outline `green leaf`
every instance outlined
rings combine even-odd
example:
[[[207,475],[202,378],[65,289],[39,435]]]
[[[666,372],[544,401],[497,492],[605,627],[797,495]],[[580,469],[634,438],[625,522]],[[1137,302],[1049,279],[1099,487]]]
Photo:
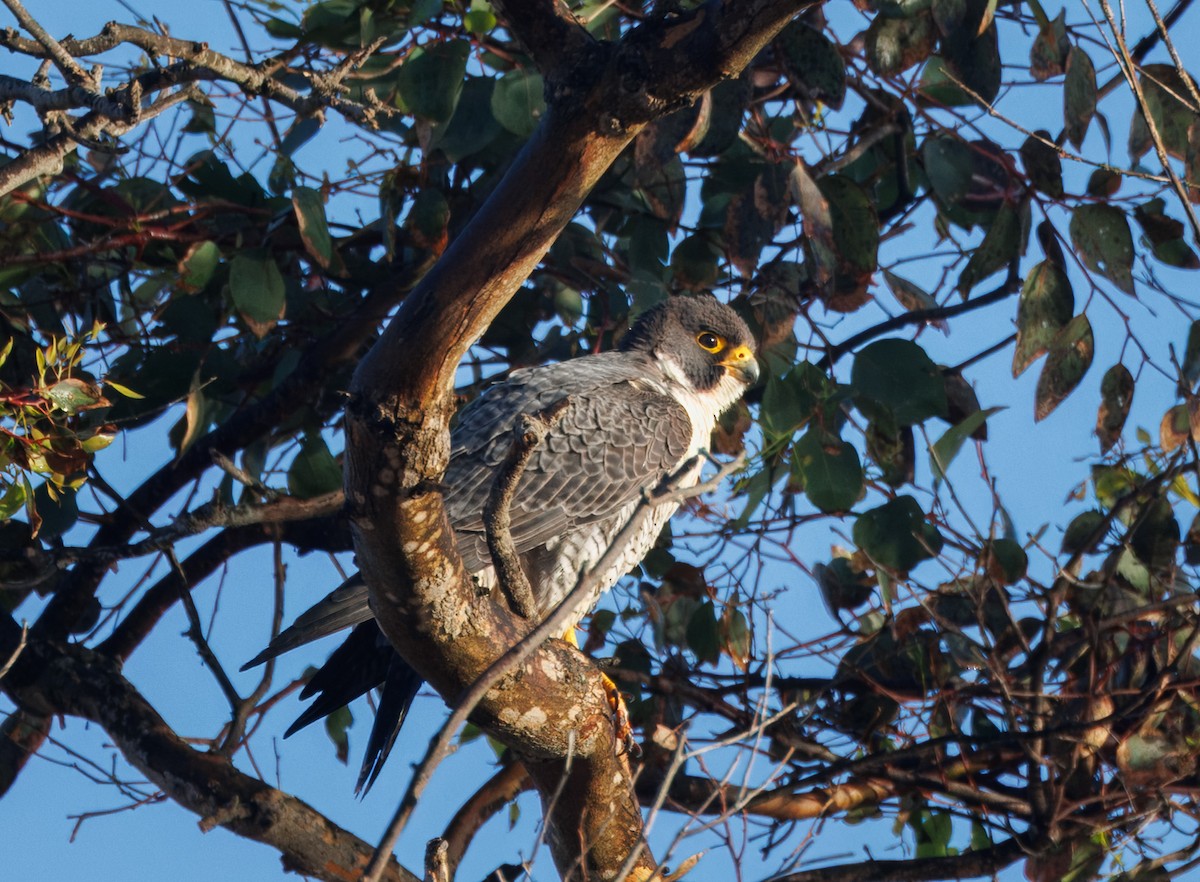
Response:
[[[1134,294],[1132,271],[1134,252],[1132,238],[1125,213],[1115,206],[1101,203],[1079,205],[1074,209],[1069,227],[1070,236],[1075,249],[1086,266],[1094,271],[1099,272],[1115,283],[1121,290],[1129,294]]]
[[[783,377],[769,375],[765,384],[760,412],[760,421],[769,438],[789,438],[807,423],[817,406],[820,395],[828,381],[819,368],[809,362],[801,362],[788,371]]]
[[[1011,585],[1024,578],[1028,567],[1028,555],[1018,542],[1009,538],[999,538],[989,542],[984,552],[986,570],[990,576],[1002,584]]]
[[[1030,50],[1030,70],[1035,80],[1041,82],[1064,73],[1067,57],[1071,47],[1067,34],[1065,21],[1066,9],[1062,8],[1055,19],[1039,26],[1039,31]]]
[[[290,157],[294,155],[296,151],[314,137],[320,130],[322,122],[321,118],[317,116],[307,116],[296,121],[286,132],[280,145],[281,152],[286,156]]]
[[[875,564],[903,574],[921,562],[940,552],[943,541],[935,527],[927,522],[919,504],[910,496],[900,496],[864,513],[855,522],[852,533],[855,542]]]
[[[725,243],[730,259],[741,274],[748,277],[754,274],[763,247],[772,240],[786,220],[788,207],[787,192],[791,170],[778,163],[762,164],[750,164],[750,171],[757,172],[747,183],[737,188],[728,202],[724,216],[723,228]]]
[[[883,77],[891,77],[928,59],[937,45],[938,34],[932,17],[926,14],[919,14],[909,17],[891,17],[878,14],[871,22],[865,36],[865,56],[868,64],[874,72]]]
[[[1028,201],[1015,204],[1005,201],[995,216],[982,242],[972,251],[967,263],[959,278],[957,289],[965,295],[980,282],[1017,261],[1024,252],[1029,233],[1030,215]]]
[[[969,90],[964,92],[971,102],[986,105],[994,101],[1000,91],[1002,72],[996,24],[991,23],[976,36],[961,33],[954,38],[942,41],[941,50],[946,59],[946,72]]]
[[[694,609],[687,623],[686,636],[687,645],[701,662],[716,663],[720,657],[722,642],[714,605],[711,600],[706,600]]]
[[[1053,199],[1060,199],[1063,195],[1062,163],[1058,150],[1052,146],[1053,140],[1048,130],[1040,129],[1024,141],[1020,149],[1020,153],[1026,173],[1033,187]]]
[[[1144,234],[1144,241],[1148,241],[1156,259],[1169,266],[1191,270],[1200,269],[1200,259],[1184,239],[1184,226],[1181,222],[1164,214],[1165,202],[1160,198],[1156,198],[1134,208],[1133,214]]]
[[[329,450],[323,438],[318,433],[307,438],[289,468],[287,476],[288,489],[291,494],[300,498],[311,498],[335,491],[342,486],[342,469]]]
[[[1112,366],[1104,375],[1101,385],[1101,403],[1098,411],[1096,433],[1100,441],[1101,453],[1107,453],[1119,440],[1130,410],[1134,392],[1134,377],[1123,364],[1119,363]],[[1192,338],[1189,333],[1189,345]]]
[[[430,141],[430,149],[440,149],[453,164],[467,157],[476,155],[489,146],[503,129],[493,114],[492,103],[495,82],[491,78],[473,77],[465,82],[456,110],[448,125],[437,129]]]
[[[799,81],[810,98],[836,110],[842,107],[846,91],[846,75],[845,62],[837,46],[820,31],[797,19],[787,26],[776,39],[776,45],[782,49],[784,59],[794,77]]]
[[[191,112],[191,117],[181,129],[185,132],[199,134],[213,134],[216,130],[214,108],[211,101],[206,98],[200,101],[190,100],[186,103]]]
[[[848,558],[834,557],[828,565],[818,563],[813,566],[813,574],[824,601],[832,614],[842,609],[855,609],[868,602],[875,592],[875,582],[868,574],[855,571]]]
[[[960,86],[957,72],[952,70],[946,59],[938,55],[933,55],[927,62],[922,72],[918,89],[918,95],[922,103],[935,106],[950,107],[964,106],[975,103],[973,97]]]
[[[1047,351],[1061,330],[1070,320],[1074,311],[1074,297],[1069,278],[1059,265],[1050,261],[1042,261],[1029,272],[1022,289],[1017,311],[1017,340],[1013,356],[1012,373],[1015,378],[1025,371],[1031,363]]]
[[[935,298],[920,287],[908,280],[884,269],[883,273],[885,282],[892,295],[905,310],[911,312],[928,310],[937,308],[938,304]],[[931,320],[929,324],[945,332],[949,329],[945,320]]]
[[[220,261],[220,249],[213,241],[203,241],[191,245],[179,263],[178,269],[183,287],[190,291],[199,291],[209,283]]]
[[[878,263],[879,221],[871,200],[860,186],[845,175],[828,175],[817,180],[817,188],[827,201],[838,262],[838,274],[873,273]]]
[[[445,196],[438,188],[426,187],[420,191],[414,199],[404,222],[404,227],[411,235],[414,243],[417,247],[440,254],[447,244],[450,215],[450,206]]]
[[[1180,529],[1168,500],[1161,495],[1140,506],[1127,540],[1136,557],[1153,572],[1163,572],[1173,565],[1180,540]]]
[[[94,408],[107,406],[109,403],[96,385],[79,378],[67,377],[55,383],[44,390],[45,397],[59,410],[70,416]]]
[[[963,23],[968,11],[968,5],[967,0],[932,0],[931,9],[933,19],[942,35],[948,37],[958,30]]]
[[[396,83],[398,103],[402,109],[421,119],[434,123],[446,123],[453,115],[462,91],[467,59],[470,51],[470,43],[464,40],[450,40],[418,48],[406,59],[397,76]]]
[[[1091,510],[1082,513],[1074,518],[1068,525],[1064,533],[1061,548],[1061,553],[1071,555],[1079,553],[1089,553],[1094,551],[1099,542],[1104,538],[1103,533],[1096,535],[1105,522],[1105,517],[1100,511]]]
[[[829,433],[814,424],[795,444],[792,452],[793,462],[803,479],[805,493],[812,504],[824,512],[840,512],[849,510],[862,495],[864,484],[863,473],[857,452],[853,445]]]
[[[9,484],[0,498],[0,521],[6,521],[16,516],[25,505],[27,496],[24,483],[19,480]]]
[[[994,407],[982,410],[978,410],[966,416],[963,420],[946,431],[939,440],[930,447],[930,467],[936,481],[944,479],[949,465],[957,455],[966,439],[972,435],[993,414],[1004,408]]]
[[[333,255],[333,245],[325,215],[324,203],[319,192],[307,187],[294,187],[292,193],[292,200],[300,235],[307,252],[323,268],[328,269]]]
[[[31,500],[26,487],[27,501],[27,509],[32,504],[41,520],[39,535],[44,539],[53,539],[62,535],[75,525],[79,517],[79,512],[76,493],[70,490],[55,493],[56,498],[52,497],[49,484],[43,483],[36,488]]]
[[[962,141],[952,137],[936,136],[927,138],[922,144],[920,152],[926,176],[934,193],[943,205],[952,206],[961,203],[971,190],[974,165],[970,148]]]
[[[1191,389],[1200,379],[1200,321],[1195,321],[1189,327],[1183,361],[1180,368],[1184,383]]]
[[[490,4],[484,0],[472,0],[471,7],[464,15],[464,27],[468,32],[478,36],[486,35],[497,26],[497,19]]]
[[[1086,51],[1077,46],[1072,46],[1067,56],[1064,89],[1064,117],[1066,133],[1070,142],[1077,149],[1081,147],[1097,107],[1097,84],[1094,66]]]
[[[505,129],[521,137],[528,137],[536,128],[546,109],[544,97],[544,82],[542,76],[532,69],[517,69],[507,73],[496,82],[491,101],[492,114]]]
[[[749,624],[745,614],[738,609],[731,606],[727,606],[721,618],[721,627],[723,639],[723,650],[740,669],[744,671],[750,658],[752,649],[752,640]]]
[[[879,409],[871,405],[880,405],[890,413],[898,426],[915,425],[932,416],[944,416],[948,413],[945,386],[940,370],[917,344],[911,341],[893,338],[877,341],[868,345],[856,355],[851,374],[851,391],[860,405],[869,411]]]
[[[1178,70],[1172,64],[1154,63],[1141,66],[1138,76],[1146,109],[1168,155],[1186,161],[1189,148],[1189,130],[1200,118],[1188,105],[1194,84],[1185,83]],[[1153,139],[1142,113],[1135,111],[1132,115],[1128,146],[1130,157],[1135,162],[1153,147]]]
[[[718,253],[705,235],[698,233],[685,238],[676,245],[671,254],[672,281],[689,290],[709,290],[719,278]]]
[[[353,716],[348,706],[343,706],[328,714],[324,720],[325,730],[330,740],[334,744],[337,758],[343,764],[348,763],[349,751],[348,729],[353,725]]]
[[[1070,321],[1056,337],[1052,344],[1037,385],[1035,405],[1035,421],[1039,421],[1047,416],[1075,389],[1091,365],[1094,353],[1094,340],[1091,326],[1085,314],[1081,314]]]
[[[235,307],[258,337],[264,336],[282,316],[285,308],[285,286],[283,278],[273,258],[260,250],[251,250],[239,254],[231,260],[229,281],[231,298]]]
[[[125,386],[110,379],[105,379],[105,385],[110,387],[126,398],[135,399],[143,399],[145,396]]]

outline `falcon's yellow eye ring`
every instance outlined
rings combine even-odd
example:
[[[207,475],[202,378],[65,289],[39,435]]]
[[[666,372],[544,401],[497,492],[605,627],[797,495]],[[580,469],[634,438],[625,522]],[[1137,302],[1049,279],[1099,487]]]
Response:
[[[718,335],[714,333],[705,331],[697,335],[696,341],[702,348],[711,353],[715,353],[721,350],[725,346],[725,341]]]

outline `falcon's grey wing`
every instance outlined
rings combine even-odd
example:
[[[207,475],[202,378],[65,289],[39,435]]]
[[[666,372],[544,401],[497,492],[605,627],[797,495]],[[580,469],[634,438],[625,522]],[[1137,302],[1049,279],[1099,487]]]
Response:
[[[565,397],[570,402],[541,444],[532,452],[510,508],[512,538],[518,552],[526,552],[574,528],[609,518],[674,471],[689,454],[694,431],[686,407],[648,379],[656,369],[647,359],[633,353],[612,353],[526,371],[466,411],[453,436],[454,448],[445,480],[449,512],[468,571],[476,572],[491,565],[481,516],[497,469],[511,448],[513,426],[520,415],[536,413]]]
[[[325,636],[371,619],[373,615],[368,604],[368,589],[360,574],[355,573],[319,602],[298,617],[294,623],[283,631],[260,653],[242,667],[243,671],[263,663],[283,653]]]

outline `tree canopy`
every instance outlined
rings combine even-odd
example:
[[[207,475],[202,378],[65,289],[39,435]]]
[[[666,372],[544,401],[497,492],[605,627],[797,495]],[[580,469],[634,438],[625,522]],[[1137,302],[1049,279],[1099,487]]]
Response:
[[[678,839],[703,826],[711,865],[791,882],[968,878],[1020,866],[1030,880],[1170,879],[1194,865],[1200,845],[1198,574],[1200,559],[1200,302],[1192,292],[1200,262],[1200,102],[1189,0],[1170,5],[977,0],[735,0],[664,3],[224,0],[235,37],[227,46],[154,17],[71,37],[43,28],[37,4],[3,0],[12,17],[0,45],[21,75],[1,74],[0,210],[0,686],[8,701],[0,746],[0,796],[11,789],[40,750],[86,757],[131,807],[165,797],[214,826],[277,848],[285,868],[317,878],[451,879],[479,828],[527,789],[541,794],[545,836],[491,856],[493,866],[533,858],[544,840],[562,878],[663,879],[694,866]],[[641,566],[590,617],[584,649],[627,689],[639,751],[616,744],[598,671],[583,655],[471,589],[449,540],[438,486],[455,409],[509,370],[611,348],[634,315],[665,298],[707,291],[733,304],[757,333],[763,380],[713,434],[711,473],[729,480],[688,503]],[[285,726],[300,681],[246,673],[223,635],[249,633],[260,646],[306,603],[296,596],[315,560],[356,552],[387,636],[455,711],[438,741],[399,747],[417,767],[387,835],[346,829],[263,773],[269,734]],[[208,678],[224,698],[198,734],[160,713],[125,667],[180,605],[189,626],[166,650],[181,680]],[[483,748],[483,733],[495,747],[493,777],[455,794],[428,788],[430,770]],[[238,590],[254,621],[224,611],[217,585],[230,563],[266,547],[275,566]],[[445,834],[428,857],[390,850],[412,814],[444,815]],[[823,843],[866,821],[896,840],[837,860]],[[64,716],[97,723],[121,757],[73,744]],[[346,760],[357,707],[329,717],[329,761]],[[389,582],[413,585],[408,605],[379,600]],[[447,640],[444,624],[469,612],[468,636]]]

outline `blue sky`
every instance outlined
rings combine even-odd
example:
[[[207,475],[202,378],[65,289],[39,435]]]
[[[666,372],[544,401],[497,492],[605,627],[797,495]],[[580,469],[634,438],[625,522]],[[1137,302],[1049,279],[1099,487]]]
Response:
[[[194,816],[169,802],[87,818],[69,843],[77,815],[123,808],[129,801],[112,788],[90,783],[66,751],[52,746],[31,762],[0,806],[0,829],[7,831],[4,864],[12,878],[119,880],[166,877],[181,882],[208,880],[217,874],[259,880],[284,879],[276,851],[218,829],[201,835]],[[1097,452],[1089,431],[1095,420],[1100,376],[1121,357],[1123,330],[1092,319],[1097,328],[1096,360],[1082,388],[1040,425],[1032,421],[1036,367],[1014,381],[1009,373],[1010,348],[969,372],[983,406],[1009,405],[989,421],[988,463],[1022,537],[1046,522],[1060,525],[1069,520],[1068,494],[1087,472],[1077,461]],[[292,698],[273,710],[254,742],[255,756],[266,777],[328,814],[334,821],[372,842],[381,835],[414,763],[445,716],[441,699],[428,693],[419,700],[389,764],[366,800],[353,798],[354,771],[370,724],[363,706],[351,735],[351,767],[341,766],[320,726],[312,727],[284,743],[276,741],[301,706]],[[129,661],[127,675],[183,736],[211,736],[224,700],[189,645],[179,636],[186,627],[181,609],[173,610]],[[220,578],[211,580],[195,592],[202,617],[219,605],[212,645],[231,671],[261,648],[267,637],[271,564],[269,552],[258,551],[238,557]],[[447,817],[492,771],[490,749],[479,741],[445,761],[399,848],[400,861],[419,875],[425,840],[440,833]],[[1011,333],[1015,301],[1008,300],[957,323],[948,338],[929,328],[919,339],[937,361],[953,365]],[[510,832],[506,814],[494,819],[469,853],[460,878],[477,879],[501,862],[529,855],[540,811],[536,799],[526,794],[516,826]],[[177,36],[203,38],[219,49],[236,45],[224,6],[215,0],[194,0],[190,3],[146,4]],[[28,10],[55,36],[95,34],[110,19],[133,21],[129,10],[113,0],[82,4],[29,0]],[[138,431],[108,454],[102,466],[111,483],[128,488],[171,456],[158,440],[163,425]],[[763,584],[787,586],[773,612],[780,624],[795,632],[805,623],[815,637],[835,624],[818,605],[815,587],[782,570],[764,575]],[[867,842],[876,857],[899,857],[889,822],[824,834],[806,860],[852,859]],[[315,556],[303,559],[290,555],[286,618],[291,619],[341,579],[333,562]],[[1188,322],[1164,314],[1164,304],[1119,302],[1142,339],[1182,349]],[[966,447],[950,476],[971,514],[987,523],[991,500],[970,447]],[[1139,385],[1129,429],[1141,424],[1155,433],[1161,413],[1174,401],[1169,383],[1149,376]],[[103,766],[115,755],[101,731],[70,718],[53,736]],[[817,529],[804,532],[801,555],[808,563],[828,558],[830,544],[845,542],[824,521]],[[1060,107],[1032,107],[1018,95],[1007,109],[1032,128],[1061,126]],[[336,645],[330,641],[281,660],[275,683],[285,683]],[[850,319],[831,318],[827,334],[835,341],[882,317],[881,307],[871,307]],[[731,878],[728,857],[717,847],[688,878],[702,880]],[[304,149],[333,166],[345,162],[347,149],[329,132]],[[1115,161],[1123,164],[1124,112],[1116,100],[1104,106],[1113,119]],[[678,819],[669,818],[654,832],[656,854],[662,854]],[[904,270],[905,276],[932,289],[937,282],[920,263]],[[4,54],[0,71],[28,77],[29,67]],[[714,843],[709,839],[681,843],[675,860]],[[536,879],[556,878],[544,853],[535,866]],[[123,563],[120,578],[132,584],[144,563]],[[1088,170],[1068,169],[1071,190],[1080,191]],[[257,681],[253,673],[235,675],[235,685],[248,693]],[[747,878],[761,877],[752,846],[747,849]],[[19,142],[31,127],[27,119],[5,134]],[[1084,152],[1104,149],[1095,126]],[[840,379],[849,377],[849,356],[836,368]],[[1184,45],[1194,69],[1198,46]],[[881,306],[894,311],[888,295],[879,288]],[[1058,537],[1051,534],[1045,543],[1057,551]]]

